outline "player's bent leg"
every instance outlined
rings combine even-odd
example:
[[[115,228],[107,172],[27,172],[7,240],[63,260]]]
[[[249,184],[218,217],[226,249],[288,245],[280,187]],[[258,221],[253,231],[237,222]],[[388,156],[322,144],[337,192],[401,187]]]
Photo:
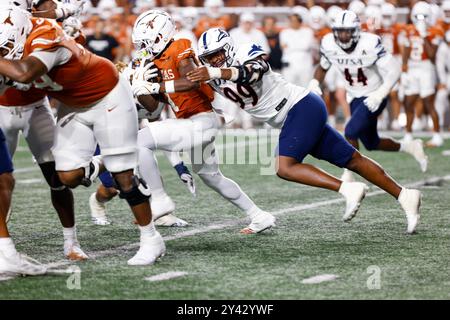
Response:
[[[275,226],[275,218],[274,216],[258,207],[241,189],[237,183],[223,175],[219,168],[219,160],[215,151],[214,141],[207,143],[201,148],[193,148],[190,152],[193,170],[202,180],[207,186],[218,193],[241,210],[244,211],[251,220],[250,225],[240,231],[241,233],[250,234],[258,233]],[[194,155],[198,153],[199,150],[205,158],[198,164]]]
[[[140,238],[140,248],[133,258],[128,261],[128,265],[149,265],[154,263],[159,258],[164,255],[166,250],[164,242],[158,231],[156,231],[154,224],[152,221],[150,205],[149,203],[150,191],[144,181],[140,178],[133,174],[133,170],[127,170],[119,173],[113,173],[114,178],[120,191],[120,198],[125,199],[128,203],[139,225],[141,235]]]
[[[152,194],[151,201],[152,218],[156,226],[171,227],[185,227],[189,223],[171,214],[175,211],[176,207],[174,202],[165,191],[162,179],[154,152],[148,148],[140,147],[139,150],[139,171],[143,178],[146,182],[150,189]]]

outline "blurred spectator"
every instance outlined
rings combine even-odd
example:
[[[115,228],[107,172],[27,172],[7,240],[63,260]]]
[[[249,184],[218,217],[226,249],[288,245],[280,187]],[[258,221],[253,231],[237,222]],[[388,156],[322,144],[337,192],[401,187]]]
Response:
[[[279,35],[280,31],[277,25],[277,21],[275,17],[271,16],[267,16],[263,18],[262,29],[266,37],[270,48],[270,55],[268,61],[272,68],[276,71],[281,71],[282,67],[282,51],[280,43],[280,37]]]
[[[224,29],[228,31],[232,26],[232,18],[228,15],[222,15],[221,11],[224,6],[223,0],[205,0],[205,5],[206,15],[199,19],[197,26],[194,32],[198,39],[202,33],[212,28],[218,27]]]
[[[280,32],[280,41],[283,52],[283,56],[282,60],[283,64],[283,68],[282,73],[286,80],[297,85],[306,87],[313,76],[313,54],[315,43],[314,33],[313,30],[303,23],[303,18],[300,14],[301,10],[289,16],[290,27]]]
[[[182,16],[178,14],[172,14],[172,17],[175,23],[177,29],[177,33],[174,37],[175,40],[180,39],[187,39],[191,41],[192,47],[197,53],[197,39],[195,35],[192,31],[187,28],[184,27],[185,24]]]
[[[251,13],[243,13],[240,18],[240,26],[231,30],[230,35],[233,39],[238,48],[241,44],[254,43],[261,46],[263,50],[269,54],[270,52],[270,48],[266,37],[264,33],[255,27],[255,16]]]
[[[120,46],[117,40],[112,36],[105,33],[105,22],[102,20],[98,20],[93,34],[88,36],[86,40],[86,47],[91,51],[96,54],[100,56],[108,59],[112,61],[117,61],[122,58],[122,54]]]

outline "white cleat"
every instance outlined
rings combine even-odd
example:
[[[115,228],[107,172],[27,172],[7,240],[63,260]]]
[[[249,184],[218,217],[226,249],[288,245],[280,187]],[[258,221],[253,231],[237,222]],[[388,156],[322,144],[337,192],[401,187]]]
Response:
[[[163,216],[171,213],[175,211],[175,204],[171,198],[167,195],[165,195],[157,198],[152,196],[151,201],[151,207],[153,219],[155,221],[162,217]]]
[[[274,216],[269,213],[258,208],[258,209],[251,213],[249,215],[251,219],[251,223],[245,228],[240,231],[240,233],[245,234],[254,234],[259,233],[270,228],[275,227],[275,223],[276,219]]]
[[[64,254],[66,258],[72,261],[83,261],[89,259],[89,257],[84,253],[79,244],[78,241],[72,242],[65,241],[64,246]]]
[[[355,180],[353,172],[347,169],[344,169],[344,171],[341,177],[341,180],[345,182],[355,182]]]
[[[166,247],[163,239],[160,234],[156,231],[155,235],[151,237],[146,237],[144,238],[141,236],[140,248],[133,258],[128,261],[128,265],[135,266],[139,266],[150,265],[154,263],[159,258],[165,255],[166,251]]]
[[[47,272],[47,266],[43,265],[37,261],[23,254],[17,253],[10,257],[6,257],[1,251],[0,253],[0,275],[13,276],[22,276],[27,275],[32,276],[45,275]]]
[[[423,145],[423,141],[419,139],[414,140],[402,142],[401,145],[402,151],[403,151],[413,156],[415,159],[419,164],[422,172],[426,172],[427,171],[428,163],[428,158],[424,151]]]
[[[407,233],[412,235],[415,231],[420,219],[421,194],[420,190],[409,189],[403,188],[399,196],[398,200],[402,207],[406,215],[408,224],[407,229]]]
[[[112,223],[107,219],[106,206],[104,203],[99,202],[96,198],[96,193],[92,193],[89,199],[89,203],[91,214],[91,220],[93,224],[102,226],[109,225]]]
[[[426,145],[428,147],[441,147],[444,143],[444,141],[442,137],[439,133],[435,133],[434,135],[433,133],[432,139],[427,142]]]
[[[168,214],[161,217],[154,221],[155,226],[166,227],[184,227],[188,226],[188,222],[175,216],[172,214]]]
[[[402,140],[401,141],[406,143],[409,142],[413,141],[414,139],[412,133],[407,132],[407,134],[406,132]]]
[[[360,207],[361,203],[369,189],[369,188],[366,184],[359,182],[343,182],[338,192],[343,195],[346,200],[346,208],[345,213],[342,218],[344,222],[348,222],[353,219],[356,215]]]
[[[11,205],[7,213],[6,218],[6,223],[8,223],[11,217],[12,211],[12,207]]]
[[[192,175],[187,173],[182,173],[184,174],[181,174],[180,178],[182,181],[186,186],[191,194],[195,197],[196,197],[196,187],[194,179]]]

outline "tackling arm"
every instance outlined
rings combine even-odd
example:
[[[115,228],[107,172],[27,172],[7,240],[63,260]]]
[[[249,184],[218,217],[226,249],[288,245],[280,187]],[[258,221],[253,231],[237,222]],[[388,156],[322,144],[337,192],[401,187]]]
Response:
[[[10,80],[22,83],[30,83],[38,79],[44,75],[48,72],[46,65],[42,61],[37,58],[32,56],[29,56],[25,58],[20,60],[8,60],[0,57],[0,73],[10,79]]]

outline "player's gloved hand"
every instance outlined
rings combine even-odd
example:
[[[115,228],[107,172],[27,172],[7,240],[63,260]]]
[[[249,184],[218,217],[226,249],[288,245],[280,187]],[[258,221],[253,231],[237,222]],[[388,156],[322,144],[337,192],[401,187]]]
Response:
[[[316,79],[312,79],[309,83],[307,89],[319,95],[320,97],[323,94],[322,90],[321,90],[319,81]]]
[[[143,60],[142,60],[139,66],[135,71],[133,77],[133,82],[136,81],[149,81],[153,79],[158,77],[158,70],[154,63],[155,62],[146,63],[148,64],[144,63],[147,61]]]
[[[77,15],[81,14],[84,5],[86,1],[87,0],[64,0],[62,1],[58,1],[57,3],[57,7],[55,10],[55,12],[57,19],[63,19],[63,20],[71,16]]]
[[[76,38],[80,35],[82,27],[82,23],[81,20],[73,16],[69,17],[63,21],[62,26],[63,30],[71,37]]]
[[[428,35],[428,27],[425,21],[421,20],[415,24],[415,26],[418,32],[420,37],[422,38],[426,38]]]
[[[150,83],[146,81],[140,80],[133,80],[132,89],[132,91],[135,97],[141,96],[144,95],[148,95],[159,94],[160,92],[160,84],[158,83]]]
[[[12,88],[13,87],[18,90],[23,91],[27,91],[31,89],[32,85],[31,83],[29,84],[22,83],[14,81],[12,84]]]
[[[382,90],[378,89],[373,92],[367,96],[367,97],[364,101],[364,103],[371,112],[373,113],[377,111],[381,105],[383,100],[386,96],[386,94],[384,89]]]

